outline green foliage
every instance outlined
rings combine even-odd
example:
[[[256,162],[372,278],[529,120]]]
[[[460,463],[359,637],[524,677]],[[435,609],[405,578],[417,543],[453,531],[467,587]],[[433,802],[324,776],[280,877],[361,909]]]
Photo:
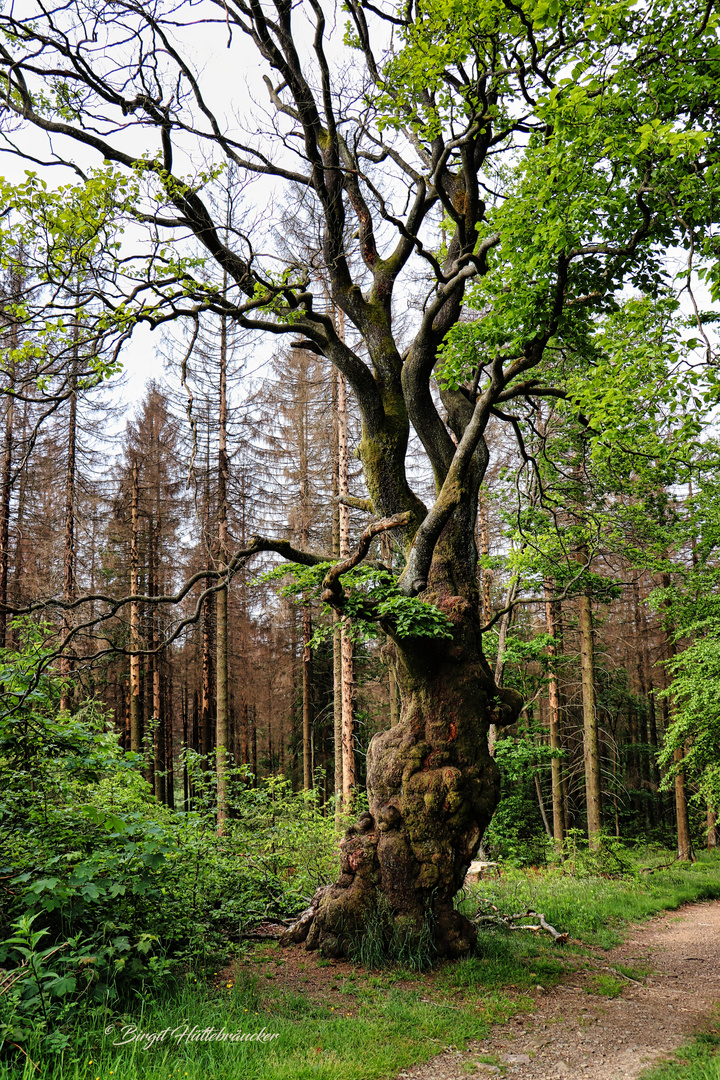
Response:
[[[689,566],[686,560],[666,558],[663,570],[673,570],[670,587],[655,590],[650,602],[662,615],[668,632],[674,639],[678,653],[665,663],[672,683],[663,694],[669,701],[671,719],[664,741],[659,761],[665,772],[664,787],[672,786],[676,766],[673,758],[676,750],[683,750],[682,768],[689,782],[696,787],[699,797],[713,806],[720,806],[720,697],[720,611],[719,584],[720,517],[717,467],[711,458],[710,464],[700,475],[695,496],[674,509],[671,536],[676,551],[692,546],[694,554]],[[706,450],[717,452],[713,442]]]
[[[345,593],[344,614],[350,620],[349,631],[353,640],[360,641],[390,633],[400,639],[416,637],[452,638],[451,621],[434,605],[417,597],[407,597],[397,588],[397,577],[389,571],[361,565],[343,575],[342,582]],[[332,564],[324,563],[310,567],[289,563],[264,573],[258,580],[259,584],[283,582],[279,594],[300,603],[308,603],[311,598],[319,599],[323,581]],[[332,636],[333,626],[327,622],[316,626],[311,644],[314,648]],[[324,614],[330,615],[329,605],[323,605]]]
[[[516,866],[544,864],[551,850],[540,815],[535,784],[535,775],[547,770],[554,753],[547,744],[536,739],[536,732],[531,724],[523,723],[515,736],[500,738],[495,745],[495,760],[501,772],[501,800],[482,841],[486,851]]]
[[[254,787],[246,768],[229,769],[229,826],[225,837],[216,835],[216,783],[213,765],[188,752],[188,768],[195,799],[193,811],[178,813],[154,804],[139,755],[122,753],[101,709],[93,702],[84,703],[73,716],[58,711],[60,681],[43,663],[50,654],[42,627],[25,624],[22,649],[1,655],[0,678],[4,690],[0,712],[0,873],[6,886],[0,894],[0,967],[10,970],[2,985],[9,1008],[2,1038],[20,1044],[31,1036],[49,1051],[61,1053],[80,998],[88,1016],[156,988],[185,966],[203,969],[215,952],[239,941],[245,929],[264,918],[288,916],[303,908],[318,885],[337,875],[337,842],[332,814],[326,814],[315,791],[294,795],[287,780],[271,777]]]
[[[402,972],[403,987],[395,987],[396,972],[344,981],[341,991],[330,996],[278,986],[279,979],[266,977],[281,972],[274,945],[242,954],[234,978],[205,982],[189,972],[174,984],[158,988],[131,1009],[95,1019],[81,1015],[73,1045],[53,1058],[32,1042],[26,1044],[28,1055],[42,1066],[43,1080],[91,1080],[112,1075],[123,1080],[154,1080],[158,1076],[195,1080],[238,1080],[289,1080],[298,1076],[326,1080],[367,1080],[379,1076],[395,1076],[415,1063],[426,1061],[451,1042],[459,1047],[488,1033],[488,1014],[501,1021],[518,1009],[502,992],[490,995],[479,1010],[477,1000],[454,1001],[446,1008],[446,995],[423,983],[407,988],[408,972]],[[192,1029],[250,1033],[263,1030],[278,1036],[266,1044],[189,1041],[171,1035]],[[0,1059],[0,1077],[4,1080],[27,1080],[38,1073],[21,1054]],[[134,1033],[168,1033],[149,1045],[133,1039]]]

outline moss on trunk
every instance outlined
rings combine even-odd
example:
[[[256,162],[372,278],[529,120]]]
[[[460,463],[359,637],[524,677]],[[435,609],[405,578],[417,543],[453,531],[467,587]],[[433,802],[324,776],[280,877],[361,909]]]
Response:
[[[489,723],[511,723],[518,715],[522,702],[516,692],[497,689],[481,650],[477,607],[461,597],[428,595],[454,623],[453,641],[424,640],[395,650],[394,664],[402,703],[400,723],[374,737],[368,751],[368,809],[347,832],[341,846],[341,874],[337,882],[316,894],[312,919],[306,919],[302,933],[308,949],[319,948],[328,955],[345,955],[380,909],[390,912],[396,934],[401,939],[419,938],[430,927],[438,956],[460,957],[470,951],[477,935],[474,926],[452,906],[500,797],[499,772],[487,749]],[[285,940],[300,940],[299,931],[292,929]]]

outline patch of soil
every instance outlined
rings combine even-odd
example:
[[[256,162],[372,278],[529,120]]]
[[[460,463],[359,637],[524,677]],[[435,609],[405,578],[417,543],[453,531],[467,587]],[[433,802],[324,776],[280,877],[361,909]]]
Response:
[[[708,1024],[714,1005],[720,1004],[720,902],[696,903],[631,929],[629,937],[614,950],[596,950],[587,970],[575,972],[567,983],[537,995],[533,1014],[515,1017],[510,1023],[495,1027],[488,1039],[471,1044],[465,1052],[447,1052],[399,1075],[404,1080],[468,1080],[469,1076],[505,1075],[515,1080],[633,1080],[646,1068],[674,1050]],[[622,994],[612,1000],[589,991],[602,983],[602,977],[622,982]],[[640,980],[631,976],[638,969],[648,971]],[[481,1061],[493,1057],[502,1067]],[[627,969],[624,976],[616,965]]]
[[[401,989],[424,989],[426,984],[405,979],[399,980],[390,973],[370,972],[359,966],[346,960],[326,960],[317,952],[306,952],[302,944],[280,948],[275,940],[269,940],[257,946],[245,958],[238,958],[215,979],[216,985],[222,988],[227,982],[254,975],[258,976],[258,990],[267,1001],[279,994],[297,994],[311,1002],[329,1007],[344,1015],[356,1015],[356,997],[369,979]]]

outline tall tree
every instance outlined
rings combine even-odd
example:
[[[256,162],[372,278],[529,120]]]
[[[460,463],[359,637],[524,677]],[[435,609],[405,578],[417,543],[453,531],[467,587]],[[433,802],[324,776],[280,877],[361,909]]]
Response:
[[[79,332],[76,319],[74,330],[74,347],[71,361],[70,380],[70,393],[67,432],[67,450],[65,484],[64,543],[63,559],[63,599],[69,606],[75,598],[76,528],[76,498],[77,406],[77,374],[79,365],[77,352]],[[62,690],[60,705],[61,709],[67,709],[70,701],[69,675],[72,669],[72,658],[64,651],[61,657],[61,675],[65,676],[66,681]],[[62,631],[63,641],[67,638],[70,628],[69,608],[66,607],[63,618]]]
[[[232,107],[214,114],[192,63],[199,14],[195,6],[118,0],[103,6],[72,0],[59,10],[11,8],[0,15],[3,106],[25,126],[48,134],[52,154],[60,143],[80,144],[106,163],[90,185],[63,195],[67,214],[83,198],[132,207],[132,221],[147,220],[151,250],[133,264],[147,289],[123,272],[106,276],[104,317],[123,335],[134,318],[153,324],[211,309],[252,330],[287,335],[330,360],[345,375],[363,418],[359,453],[374,519],[350,556],[325,572],[322,597],[342,613],[371,620],[394,639],[401,722],[373,740],[367,756],[369,812],[344,842],[342,879],[322,895],[307,944],[337,953],[383,898],[401,927],[418,931],[430,914],[438,952],[458,956],[470,949],[476,931],[452,903],[499,798],[498,772],[487,751],[486,728],[514,720],[522,705],[516,692],[498,687],[482,650],[475,537],[477,499],[490,457],[485,435],[492,415],[512,425],[511,402],[575,395],[572,377],[592,348],[592,314],[612,310],[628,288],[656,294],[665,286],[664,252],[682,246],[691,264],[705,257],[711,283],[718,277],[713,244],[720,82],[707,58],[718,48],[716,20],[686,0],[595,8],[564,1],[544,6],[469,2],[451,17],[441,0],[395,11],[349,1],[346,40],[355,64],[327,50],[328,22],[320,0],[299,4],[209,0],[206,28],[234,48],[253,46],[265,66],[278,152],[252,134],[238,138]],[[322,223],[322,261],[335,304],[355,327],[363,349],[343,343],[310,287],[311,268],[293,263],[278,272],[271,232],[259,221],[226,244],[206,190],[216,174],[179,175],[193,141],[203,164],[231,159],[241,172],[300,187]],[[383,530],[391,529],[405,559],[398,581],[348,577]],[[165,255],[157,236],[192,236],[234,283],[232,300],[209,287],[194,252]],[[415,324],[406,330],[393,314],[411,263],[423,268],[427,293]],[[436,484],[428,506],[408,480],[407,451],[411,423],[421,442]],[[267,536],[248,545],[240,557],[271,549],[308,567],[333,560]],[[27,185],[6,203],[29,230]],[[468,299],[479,314],[475,321],[460,320]],[[15,136],[35,159],[38,140]],[[398,45],[384,60],[391,25]],[[446,245],[439,238],[440,217],[448,222]],[[305,17],[313,24],[312,45],[306,41]]]

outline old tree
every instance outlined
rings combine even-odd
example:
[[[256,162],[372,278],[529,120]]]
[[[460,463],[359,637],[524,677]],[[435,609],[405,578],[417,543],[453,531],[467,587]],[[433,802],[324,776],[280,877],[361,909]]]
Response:
[[[602,364],[623,366],[622,355],[605,356],[595,330],[631,296],[666,305],[683,290],[688,300],[677,316],[712,357],[696,287],[698,272],[712,292],[716,282],[720,54],[713,0],[700,10],[687,0],[609,3],[561,0],[422,0],[403,5],[348,0],[341,10],[320,0],[106,0],[71,0],[43,5],[27,0],[0,15],[4,148],[34,168],[21,184],[5,185],[4,259],[21,233],[28,251],[42,245],[45,282],[77,275],[76,294],[88,336],[125,340],[135,327],[219,312],[243,327],[299,343],[325,357],[346,377],[363,420],[359,449],[372,521],[354,557],[324,572],[323,598],[334,607],[376,621],[391,640],[402,709],[399,724],[373,739],[368,755],[369,812],[342,842],[342,877],[319,899],[307,945],[341,952],[344,940],[381,902],[402,934],[430,924],[440,954],[462,956],[474,940],[474,929],[452,903],[499,798],[498,773],[487,747],[488,726],[513,722],[523,704],[515,692],[498,688],[483,653],[475,538],[478,497],[491,452],[484,436],[491,418],[519,429],[517,415],[542,415],[543,400],[565,401],[567,424],[588,425],[583,373]],[[404,567],[396,582],[363,592],[342,579],[368,550],[370,536],[390,527]],[[414,428],[435,477],[435,500],[427,506],[409,484],[406,455]],[[246,189],[247,219],[227,226],[220,194],[228,166]],[[292,551],[287,543],[257,539],[250,550],[274,549],[308,568],[327,560],[322,553]],[[304,247],[278,235],[292,215],[310,240]],[[253,123],[237,118],[247,103],[244,70],[257,99]],[[61,331],[63,311],[54,313],[45,293],[46,316]],[[44,185],[35,174],[41,165],[57,180]]]

